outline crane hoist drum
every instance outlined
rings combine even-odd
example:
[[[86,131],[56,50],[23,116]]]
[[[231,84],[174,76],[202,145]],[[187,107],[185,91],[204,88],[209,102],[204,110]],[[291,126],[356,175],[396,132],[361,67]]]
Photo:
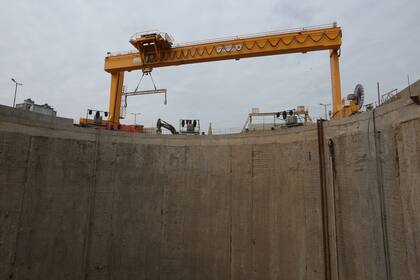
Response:
[[[352,101],[355,102],[358,107],[359,111],[361,109],[364,103],[365,95],[363,86],[361,84],[357,84],[352,94],[348,94],[347,99]]]

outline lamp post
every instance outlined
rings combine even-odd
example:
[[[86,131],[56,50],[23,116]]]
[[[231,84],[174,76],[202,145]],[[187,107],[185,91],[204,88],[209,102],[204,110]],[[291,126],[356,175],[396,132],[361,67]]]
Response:
[[[132,113],[130,114],[134,115],[134,125],[136,125],[136,121],[137,115],[141,115],[141,113]]]
[[[327,106],[331,106],[331,104],[327,104],[321,103],[318,105],[324,106],[325,116],[325,120],[328,120],[327,107]]]
[[[19,86],[23,86],[23,84],[18,82],[13,78],[11,78],[12,82],[16,83],[15,84],[14,100],[13,101],[13,109],[15,106],[16,101],[17,87]]]

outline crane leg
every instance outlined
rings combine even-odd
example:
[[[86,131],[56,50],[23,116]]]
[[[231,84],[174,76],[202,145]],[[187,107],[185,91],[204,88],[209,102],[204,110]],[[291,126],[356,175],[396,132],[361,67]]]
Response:
[[[124,76],[124,72],[113,72],[115,73],[111,73],[111,85],[110,90],[109,113],[108,120],[109,126],[117,128],[119,125],[120,117],[121,101],[123,86]]]
[[[330,62],[331,76],[332,98],[332,108],[333,110],[332,114],[333,118],[339,118],[344,116],[341,116],[343,106],[341,98],[341,84],[340,79],[339,60],[339,56],[337,48],[336,50],[331,50],[330,53]]]

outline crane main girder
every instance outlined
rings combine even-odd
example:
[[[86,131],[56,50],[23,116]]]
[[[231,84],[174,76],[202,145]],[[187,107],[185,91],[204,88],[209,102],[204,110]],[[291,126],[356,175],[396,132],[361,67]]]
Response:
[[[327,27],[304,28],[291,31],[247,36],[240,36],[228,39],[210,41],[178,45],[173,45],[171,38],[162,33],[141,34],[132,38],[130,42],[136,47],[138,51],[118,54],[109,54],[105,59],[104,69],[111,74],[111,83],[108,124],[113,127],[119,126],[120,112],[120,105],[122,93],[122,85],[125,71],[140,70],[148,74],[154,68],[232,59],[238,60],[242,58],[294,53],[304,53],[313,51],[330,50],[330,55],[333,116],[339,118],[351,114],[342,103],[341,96],[341,91],[339,65],[339,50],[341,46],[342,33],[341,28],[335,24]]]
[[[328,27],[326,28],[307,30],[303,29],[299,31],[276,33],[272,34],[246,37],[239,37],[232,39],[201,43],[177,46],[168,48],[157,48],[156,60],[147,63],[141,58],[141,54],[137,52],[113,55],[108,55],[105,60],[105,71],[109,72],[139,70],[170,66],[232,59],[292,53],[304,53],[313,51],[339,49],[341,45],[342,32],[340,27]]]

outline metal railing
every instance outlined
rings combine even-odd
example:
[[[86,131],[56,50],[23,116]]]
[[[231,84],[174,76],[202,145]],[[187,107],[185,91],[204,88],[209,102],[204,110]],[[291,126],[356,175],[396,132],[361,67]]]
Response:
[[[233,128],[212,128],[212,134],[217,135],[230,134],[234,134],[241,133],[242,131],[242,127],[235,127]],[[207,134],[207,130],[205,133]]]
[[[146,31],[138,32],[131,36],[130,41],[133,40],[135,40],[145,35],[151,34],[155,34],[159,35],[167,41],[171,43],[175,40],[173,38],[170,34],[163,32],[162,32],[158,30],[150,30]]]
[[[215,43],[223,41],[231,40],[246,39],[258,36],[267,36],[277,34],[297,32],[307,31],[316,30],[314,29],[332,28],[337,27],[337,23],[335,22],[330,24],[316,25],[306,27],[296,28],[283,29],[266,32],[256,33],[252,33],[243,35],[231,36],[219,37],[212,39],[200,40],[173,44],[173,47],[182,47],[194,45],[210,43],[211,42],[215,42]],[[147,31],[139,32],[131,36],[130,40],[136,39],[143,35],[155,33],[160,35],[168,41],[173,43],[174,39],[170,34],[158,31],[159,30],[151,30]],[[129,54],[134,54],[139,52],[137,51],[124,51],[122,52],[110,52],[106,54],[109,56],[115,56]]]
[[[181,47],[199,44],[203,44],[213,42],[217,42],[231,40],[246,39],[258,36],[266,36],[278,34],[290,33],[295,32],[310,31],[312,30],[326,28],[324,29],[330,28],[337,27],[337,23],[333,22],[335,23],[329,24],[317,25],[305,27],[297,28],[293,28],[277,30],[267,32],[253,33],[242,35],[232,36],[220,37],[212,39],[201,40],[188,42],[180,43],[175,44],[174,47]]]
[[[136,50],[131,50],[133,51],[121,51],[111,52],[107,52],[107,57],[118,56],[123,55],[136,54],[140,53]]]
[[[398,89],[394,89],[382,95],[381,96],[381,104],[390,102],[391,101],[392,101],[397,94],[398,93]]]

